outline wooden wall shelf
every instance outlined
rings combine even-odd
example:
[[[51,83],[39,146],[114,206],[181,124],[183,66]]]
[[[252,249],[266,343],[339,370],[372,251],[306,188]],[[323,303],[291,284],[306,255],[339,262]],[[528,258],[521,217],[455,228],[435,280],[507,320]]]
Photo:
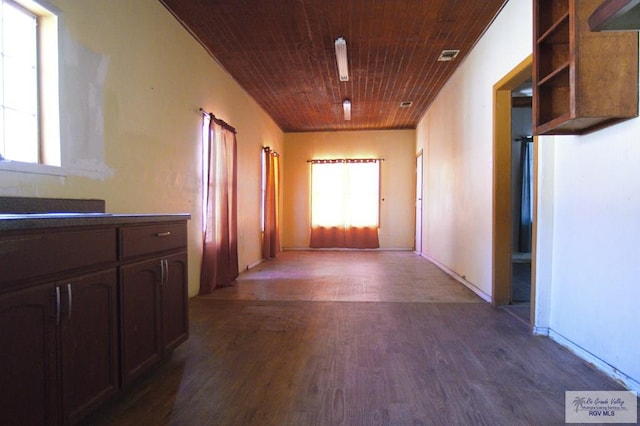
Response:
[[[640,31],[640,0],[606,0],[593,12],[588,21],[591,31]]]
[[[533,109],[534,134],[580,134],[589,132],[617,122],[638,116],[638,35],[630,33],[593,33],[588,26],[588,19],[600,4],[602,0],[534,0]]]

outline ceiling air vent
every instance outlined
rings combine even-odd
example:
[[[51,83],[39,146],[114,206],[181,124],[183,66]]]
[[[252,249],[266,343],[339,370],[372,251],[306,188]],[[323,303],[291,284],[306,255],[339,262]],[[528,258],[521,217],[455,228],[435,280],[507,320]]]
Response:
[[[400,103],[400,108],[407,108],[412,106],[412,102],[410,101],[404,101]]]
[[[461,50],[443,50],[440,55],[438,59],[438,61],[451,61],[456,58],[460,51]]]

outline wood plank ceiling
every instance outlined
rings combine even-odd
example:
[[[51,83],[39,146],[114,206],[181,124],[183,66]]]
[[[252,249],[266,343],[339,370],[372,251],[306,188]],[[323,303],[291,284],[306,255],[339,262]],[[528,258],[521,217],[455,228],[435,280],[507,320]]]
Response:
[[[328,131],[414,128],[445,83],[504,5],[506,0],[177,0],[160,0],[218,62],[265,110],[284,132]],[[340,83],[337,71],[334,43],[338,37],[344,37],[347,43],[350,81]],[[438,62],[441,51],[459,49],[461,53],[452,62]],[[344,121],[342,103],[346,98],[352,102],[352,120]],[[401,107],[401,102],[411,102],[411,107]]]

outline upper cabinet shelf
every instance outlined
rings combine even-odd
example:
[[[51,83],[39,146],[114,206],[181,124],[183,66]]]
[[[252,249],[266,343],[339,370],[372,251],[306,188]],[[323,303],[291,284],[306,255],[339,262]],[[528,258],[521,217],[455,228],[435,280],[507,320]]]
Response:
[[[640,31],[640,0],[606,0],[597,8],[589,18],[589,26],[592,31]]]
[[[588,132],[638,115],[638,35],[629,33],[596,33],[589,31],[588,18],[600,4],[602,0],[533,0],[534,12],[534,52],[533,89],[534,133],[539,134],[579,134]]]

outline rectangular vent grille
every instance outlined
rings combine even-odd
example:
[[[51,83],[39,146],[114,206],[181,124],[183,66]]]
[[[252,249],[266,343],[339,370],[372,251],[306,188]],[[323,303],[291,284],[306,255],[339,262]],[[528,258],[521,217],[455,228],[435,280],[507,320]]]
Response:
[[[460,51],[461,50],[443,50],[440,55],[438,59],[438,61],[451,61],[456,58]]]

